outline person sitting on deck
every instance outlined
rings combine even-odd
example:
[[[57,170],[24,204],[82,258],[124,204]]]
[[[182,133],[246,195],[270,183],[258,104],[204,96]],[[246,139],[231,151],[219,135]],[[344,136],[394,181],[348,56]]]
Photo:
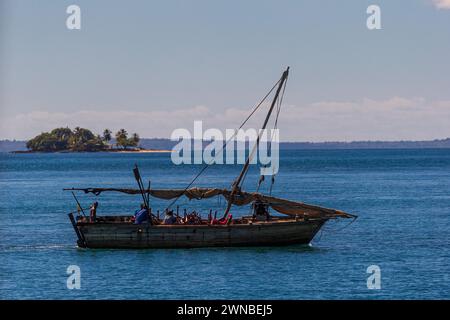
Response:
[[[270,216],[268,210],[267,205],[262,202],[263,201],[257,200],[253,203],[254,210],[253,217],[254,220],[261,221],[266,221],[270,220]]]
[[[91,205],[90,210],[90,222],[92,223],[96,221],[96,210],[98,206],[98,202],[95,202]]]
[[[140,210],[136,210],[135,215],[135,219],[134,224],[140,224],[148,220],[148,210],[146,209],[144,204],[141,204],[141,206]]]
[[[187,214],[185,218],[182,221],[183,224],[187,224],[191,225],[202,224],[201,218],[200,214],[199,214],[195,211],[194,211],[189,214]]]
[[[164,218],[163,223],[163,224],[168,225],[172,225],[176,223],[177,222],[177,218],[174,215],[172,210],[168,211],[167,210]]]

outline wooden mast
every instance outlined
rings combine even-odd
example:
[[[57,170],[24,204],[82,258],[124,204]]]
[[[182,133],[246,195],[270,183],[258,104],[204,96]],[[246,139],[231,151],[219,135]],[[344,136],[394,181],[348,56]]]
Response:
[[[141,194],[143,199],[144,206],[147,211],[148,217],[148,222],[151,226],[153,224],[152,220],[152,216],[149,204],[149,197],[147,197],[145,196],[144,187],[137,164],[136,164],[134,169],[133,170],[134,175],[136,180]],[[150,190],[150,186],[149,184],[149,188]]]
[[[240,188],[239,186],[245,174],[249,167],[250,161],[250,157],[253,152],[251,152],[247,158],[242,170],[237,178],[233,183],[232,188],[230,195],[228,199],[227,207],[224,213],[223,218],[227,216],[231,208],[234,198],[234,197]],[[274,97],[267,115],[261,128],[263,131],[266,127],[271,115],[282,88],[288,76],[289,72],[289,66],[283,73],[281,78],[276,92]],[[260,137],[259,133],[258,135],[255,147],[259,147]]]

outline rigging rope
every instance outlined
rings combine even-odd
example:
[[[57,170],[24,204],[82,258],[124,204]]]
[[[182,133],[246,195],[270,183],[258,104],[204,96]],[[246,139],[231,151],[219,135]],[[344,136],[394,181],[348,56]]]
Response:
[[[257,105],[234,133],[226,142],[223,146],[221,150],[216,154],[214,158],[218,155],[221,154],[230,141],[234,139],[237,133],[237,131],[241,129],[259,108],[267,98],[278,85],[282,79],[281,77],[273,86],[270,90]],[[200,171],[186,187],[184,191],[188,190],[192,185],[207,168],[214,163],[213,163],[215,159],[212,159],[209,163],[204,166]],[[183,194],[179,194],[181,195],[176,198],[169,204],[165,210],[166,211],[177,202],[177,201],[181,196]]]
[[[331,234],[339,232],[345,229],[351,225],[357,218],[358,217],[354,217],[351,221],[343,226],[344,227],[334,229],[332,228],[328,228],[328,229],[324,227],[321,231],[323,232],[325,231]]]
[[[281,109],[283,99],[287,83],[288,79],[289,78],[286,78],[280,99],[279,98],[279,103],[277,107],[277,112],[274,124],[274,131],[272,132],[272,136],[270,142],[272,144],[275,132],[276,128],[277,130],[279,116]],[[272,195],[272,192],[273,186],[275,182],[275,177],[276,175],[274,170],[276,169],[273,167],[271,179],[271,183],[269,191],[269,194]]]
[[[288,79],[288,76],[283,84],[282,94],[281,92],[281,94],[277,101],[277,111],[274,125],[274,129],[278,128],[277,127],[278,120],[281,109],[281,106],[283,99]],[[261,131],[258,135],[258,139],[249,156],[249,157],[250,164],[254,156],[257,149],[259,149],[259,145],[262,132]],[[271,149],[271,145],[273,140],[275,131],[273,131],[270,140],[270,145],[269,149]],[[248,171],[246,171],[242,180],[241,185],[243,185],[245,181]],[[273,179],[273,175],[275,174],[272,174],[272,181]],[[256,190],[259,190],[259,186],[258,184],[258,189]]]
[[[271,148],[275,133],[275,129],[277,129],[277,125],[284,95],[288,79],[289,78],[286,78],[280,98],[277,102],[277,111],[274,123],[272,134],[269,141],[270,145],[269,148],[271,151]],[[275,174],[274,172],[275,168],[273,167],[271,178],[271,182],[269,194],[271,195],[274,182],[275,182]],[[257,184],[257,187],[256,192],[258,192],[261,185],[264,180],[265,180],[263,175],[261,175],[259,180]],[[245,180],[246,174],[245,175],[243,179]]]

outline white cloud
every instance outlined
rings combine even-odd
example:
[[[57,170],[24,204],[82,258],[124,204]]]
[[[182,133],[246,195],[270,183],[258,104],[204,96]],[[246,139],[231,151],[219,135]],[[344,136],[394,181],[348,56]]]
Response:
[[[423,140],[450,137],[450,101],[429,102],[422,98],[407,99],[398,97],[385,100],[378,100],[366,99],[355,102],[325,102],[315,103],[302,108],[291,106],[285,109],[281,123],[289,123],[288,127],[292,128],[298,122],[298,129],[294,137],[291,130],[288,135],[288,139],[312,141],[341,141],[364,140]],[[283,130],[280,136],[283,140]]]
[[[434,5],[438,8],[441,9],[450,9],[450,0],[432,0]]]
[[[417,140],[450,137],[450,101],[428,101],[423,98],[410,98],[395,97],[385,100],[364,99],[360,101],[341,102],[325,101],[302,106],[284,105],[279,119],[280,139],[284,141],[341,141],[364,140]],[[146,112],[126,111],[116,111],[104,112],[88,110],[71,113],[54,113],[39,111],[7,117],[0,120],[0,139],[27,139],[43,131],[47,131],[60,126],[80,126],[89,128],[100,134],[105,127],[114,131],[124,127],[129,133],[136,132],[143,137],[168,137],[175,128],[186,128],[192,132],[194,120],[203,120],[205,130],[209,128],[230,129],[235,128],[247,117],[249,110],[237,108],[229,108],[218,114],[206,106],[198,106],[190,108],[175,110],[158,110]],[[261,110],[247,125],[258,129],[262,123],[265,111]]]

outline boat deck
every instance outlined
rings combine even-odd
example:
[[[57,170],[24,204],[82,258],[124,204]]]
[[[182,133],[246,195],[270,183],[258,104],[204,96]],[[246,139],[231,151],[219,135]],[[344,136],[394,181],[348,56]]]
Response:
[[[271,217],[270,220],[256,220],[249,216],[245,216],[233,219],[232,219],[230,224],[212,224],[208,219],[202,219],[201,223],[190,224],[186,223],[164,224],[162,219],[154,219],[158,222],[152,225],[152,227],[168,227],[172,228],[181,227],[209,227],[214,226],[221,227],[243,225],[269,225],[313,220],[317,220],[313,218],[309,219],[290,217]],[[119,225],[135,225],[148,226],[147,221],[140,224],[134,224],[133,216],[118,215],[116,216],[98,216],[95,222],[90,222],[88,217],[79,217],[76,224],[80,226],[91,225],[103,225],[108,224]]]

